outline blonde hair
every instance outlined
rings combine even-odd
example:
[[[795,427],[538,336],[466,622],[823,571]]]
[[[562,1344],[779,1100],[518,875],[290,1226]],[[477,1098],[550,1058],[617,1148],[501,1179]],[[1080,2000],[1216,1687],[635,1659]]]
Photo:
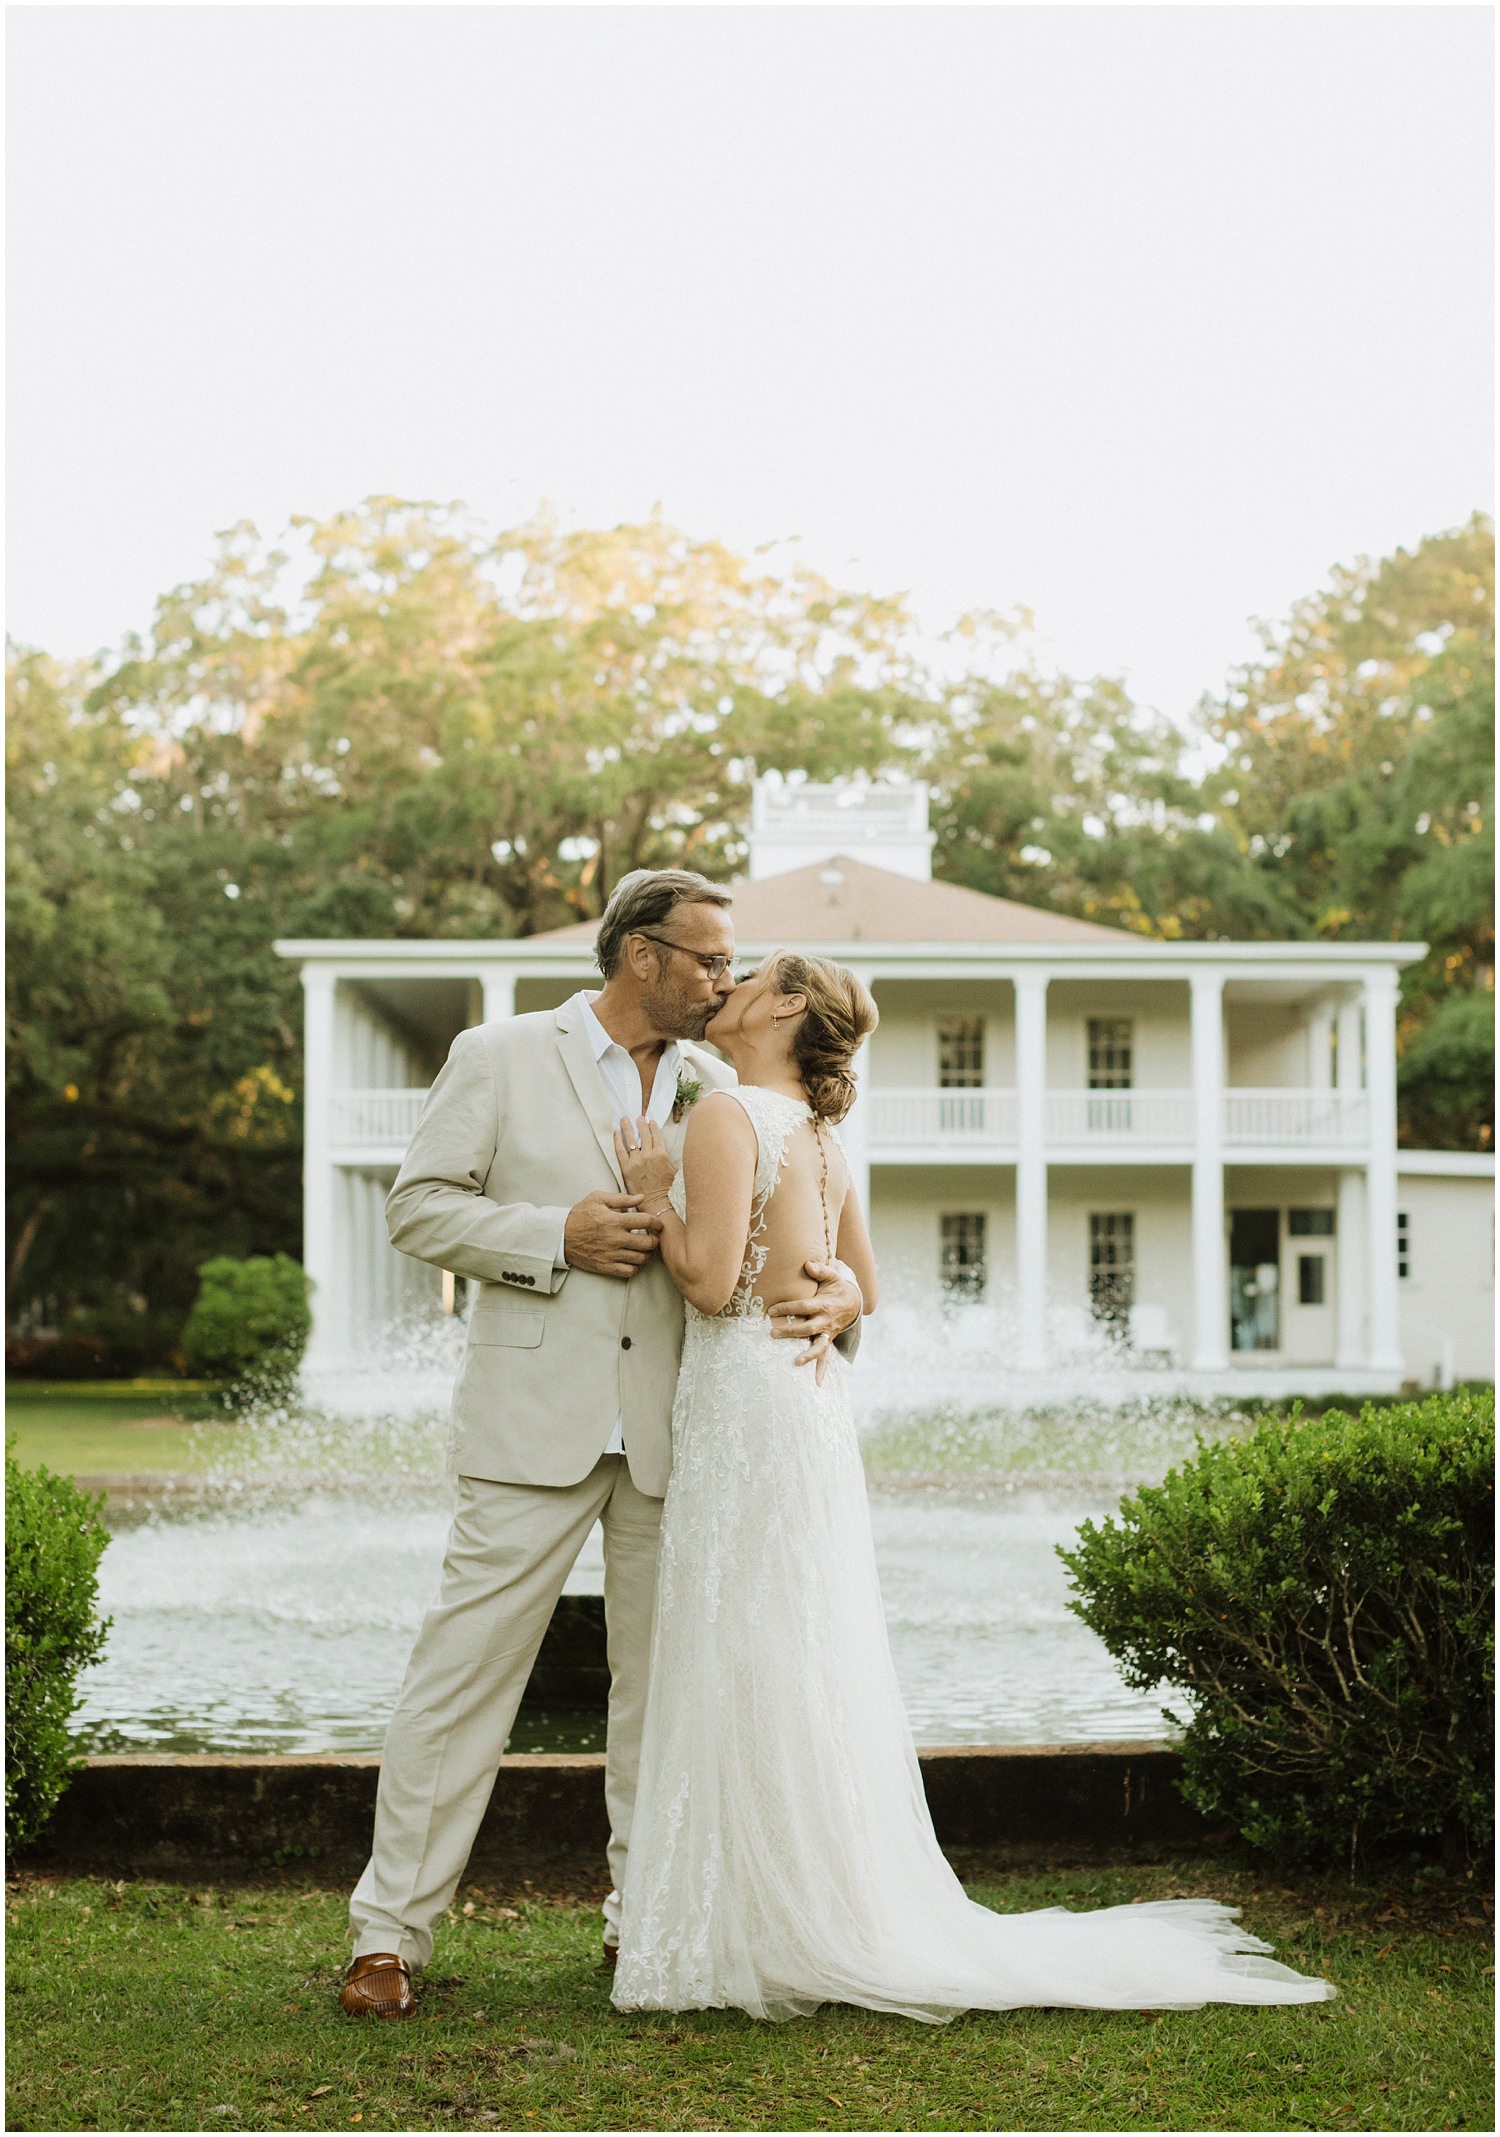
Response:
[[[878,1010],[868,990],[853,972],[828,960],[781,950],[771,960],[770,982],[778,993],[804,995],[808,1006],[793,1038],[792,1055],[806,1091],[810,1108],[818,1118],[837,1123],[847,1114],[858,1091],[851,1064],[854,1054],[878,1024]]]

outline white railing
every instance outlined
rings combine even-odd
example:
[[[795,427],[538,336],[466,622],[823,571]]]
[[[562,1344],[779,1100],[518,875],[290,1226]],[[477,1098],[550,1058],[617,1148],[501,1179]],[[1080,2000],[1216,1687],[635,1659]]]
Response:
[[[1055,1090],[1047,1096],[1047,1137],[1049,1144],[1132,1147],[1191,1146],[1194,1132],[1193,1094],[1189,1090]]]
[[[874,1087],[869,1094],[869,1146],[873,1152],[881,1148],[934,1146],[956,1149],[974,1146],[1014,1144],[1017,1132],[1015,1091],[1004,1089],[902,1089]]]
[[[413,1134],[428,1091],[424,1088],[343,1089],[332,1094],[331,1138],[336,1146],[355,1148],[405,1148]]]
[[[1013,1147],[1017,1138],[1017,1093],[1012,1089],[875,1088],[868,1092],[868,1141],[872,1155],[884,1149],[957,1151]],[[1046,1139],[1049,1147],[1123,1151],[1174,1148],[1190,1153],[1194,1130],[1194,1099],[1190,1090],[1052,1091],[1046,1095]],[[1223,1133],[1226,1148],[1362,1148],[1368,1141],[1368,1102],[1366,1093],[1287,1088],[1237,1089],[1223,1093]],[[403,1150],[411,1139],[427,1094],[425,1088],[345,1089],[332,1093],[331,1140],[338,1148]]]
[[[1368,1142],[1368,1098],[1363,1091],[1276,1088],[1227,1090],[1224,1100],[1224,1141],[1230,1147],[1277,1145],[1299,1147],[1318,1145],[1346,1148],[1360,1147]]]

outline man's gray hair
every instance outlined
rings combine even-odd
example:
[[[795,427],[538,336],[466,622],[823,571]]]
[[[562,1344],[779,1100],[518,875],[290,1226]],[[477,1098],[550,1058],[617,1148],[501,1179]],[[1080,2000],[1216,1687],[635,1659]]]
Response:
[[[663,926],[680,904],[700,903],[726,908],[732,904],[732,891],[695,872],[677,869],[653,870],[639,869],[624,876],[613,890],[596,937],[596,960],[606,981],[621,968],[626,938],[633,932],[654,932]]]

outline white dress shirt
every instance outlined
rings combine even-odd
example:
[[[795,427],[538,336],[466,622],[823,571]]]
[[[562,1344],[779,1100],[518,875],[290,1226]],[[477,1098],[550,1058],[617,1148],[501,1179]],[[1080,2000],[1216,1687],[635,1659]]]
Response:
[[[640,1072],[628,1051],[611,1038],[592,1010],[592,996],[582,990],[576,997],[616,1126],[624,1117],[633,1123],[642,1112]],[[671,1039],[664,1045],[656,1070],[646,1117],[660,1126],[666,1126],[676,1100],[678,1079],[684,1062],[678,1043]],[[625,1454],[622,1419],[618,1416],[604,1454]],[[564,1242],[559,1240],[554,1263],[560,1269],[566,1266]]]

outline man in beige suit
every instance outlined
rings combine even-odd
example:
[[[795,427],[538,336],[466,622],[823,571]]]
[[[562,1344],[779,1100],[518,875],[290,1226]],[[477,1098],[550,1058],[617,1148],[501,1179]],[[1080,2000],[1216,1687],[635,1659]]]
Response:
[[[684,1112],[700,1093],[733,1082],[733,1071],[696,1044],[730,989],[734,945],[727,890],[687,871],[637,872],[618,886],[598,931],[602,992],[464,1032],[436,1081],[387,1204],[391,1239],[403,1251],[479,1283],[452,1411],[448,1466],[459,1482],[438,1597],[424,1619],[384,1744],[372,1856],[350,1902],[355,1956],[340,1999],[353,2014],[403,2018],[415,2008],[409,1985],[464,1869],[537,1651],[569,1571],[596,1520],[603,1526],[610,1690],[606,1784],[613,1889],[605,1905],[605,1959],[614,1955],[645,1704],[661,1507],[671,1464],[670,1416],[682,1341],[682,1302],[656,1251],[661,1218],[645,1218],[618,1173],[612,1134],[619,1119],[647,1115],[680,1147]],[[777,1335],[804,1340],[813,1365],[832,1339],[853,1355],[860,1293],[842,1265],[810,1265],[818,1295],[773,1310]]]

